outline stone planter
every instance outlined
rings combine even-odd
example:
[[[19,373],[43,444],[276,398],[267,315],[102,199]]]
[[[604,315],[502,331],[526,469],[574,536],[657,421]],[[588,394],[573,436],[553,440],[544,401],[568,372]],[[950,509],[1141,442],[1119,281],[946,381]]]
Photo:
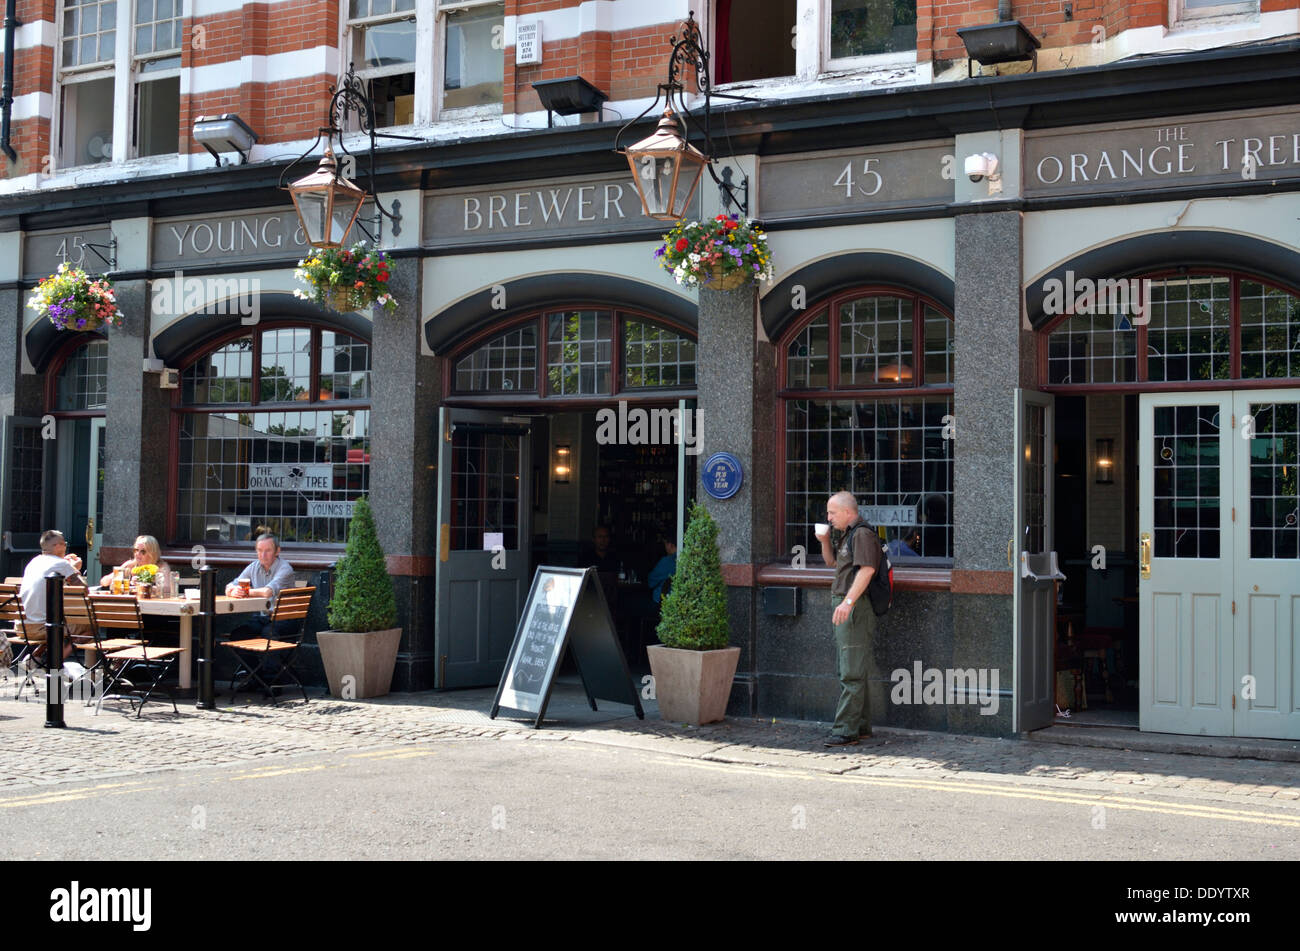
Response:
[[[697,726],[723,720],[740,654],[739,646],[709,651],[684,650],[658,645],[647,647],[661,718],[666,721],[686,723]]]
[[[316,636],[332,696],[348,699],[361,699],[386,695],[390,690],[402,629],[395,628],[380,631],[357,633],[322,630]],[[352,681],[345,683],[344,677],[351,677]]]

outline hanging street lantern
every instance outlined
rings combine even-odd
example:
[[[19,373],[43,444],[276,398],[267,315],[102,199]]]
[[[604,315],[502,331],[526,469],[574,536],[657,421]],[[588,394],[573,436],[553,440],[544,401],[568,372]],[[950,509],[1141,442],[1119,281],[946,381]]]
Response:
[[[672,48],[668,64],[668,81],[660,85],[654,101],[642,114],[625,125],[615,137],[615,151],[626,156],[646,215],[654,219],[677,220],[686,216],[705,167],[719,187],[725,209],[735,207],[741,216],[748,216],[748,179],[744,178],[739,187],[732,184],[731,170],[725,167],[721,178],[715,170],[710,123],[712,93],[709,82],[709,53],[703,48],[700,30],[692,14],[681,26],[681,37],[670,37]],[[684,98],[682,74],[692,72],[697,87],[704,96],[703,123],[705,152],[689,144],[686,123],[689,107]],[[660,93],[664,96],[665,110],[654,133],[633,145],[620,148],[619,140],[624,133],[648,114],[658,103]],[[680,108],[674,112],[674,97]],[[734,100],[747,97],[725,96]]]
[[[685,216],[709,158],[685,140],[680,123],[670,108],[666,108],[656,130],[650,136],[622,150],[628,160],[645,214],[654,219],[676,220]]]
[[[315,171],[291,183],[288,187],[294,206],[308,243],[313,247],[334,248],[343,246],[367,196],[367,192],[350,181],[339,176],[337,163],[332,149],[328,145]]]
[[[350,63],[347,73],[332,90],[326,113],[327,125],[320,127],[316,138],[302,155],[283,169],[278,187],[289,191],[308,245],[318,248],[337,248],[345,245],[353,225],[357,223],[372,244],[378,246],[384,218],[391,222],[394,236],[401,234],[400,202],[393,200],[391,211],[382,204],[374,187],[375,174],[374,161],[377,137],[415,142],[421,139],[376,131],[374,111],[366,88]],[[350,181],[357,165],[357,154],[348,149],[342,130],[351,126],[354,113],[361,132],[368,138],[368,147],[361,155],[368,159],[368,190]],[[323,136],[325,140],[324,154],[315,171],[284,186],[293,168],[309,157]],[[336,140],[345,154],[349,175],[341,176],[332,146]],[[359,218],[362,206],[368,199],[373,203],[373,218]]]

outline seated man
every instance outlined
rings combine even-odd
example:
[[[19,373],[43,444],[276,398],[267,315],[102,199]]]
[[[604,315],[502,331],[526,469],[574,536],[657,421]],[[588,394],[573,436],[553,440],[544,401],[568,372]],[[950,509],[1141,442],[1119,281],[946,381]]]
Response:
[[[236,598],[247,597],[259,597],[270,598],[272,612],[278,592],[292,584],[293,569],[288,562],[279,557],[280,545],[277,537],[271,534],[263,534],[256,543],[257,559],[248,565],[233,583],[226,586],[225,595]],[[232,632],[232,636],[245,637],[265,634],[271,619],[268,614],[259,612],[250,616],[247,623],[241,625]],[[289,621],[279,623],[276,633],[290,633],[298,628],[299,621]],[[237,582],[239,577],[250,580],[251,590],[245,596]]]
[[[74,584],[85,586],[86,582],[79,573],[83,563],[77,555],[68,553],[66,540],[60,531],[48,530],[41,535],[40,542],[41,554],[32,559],[25,568],[19,590],[27,623],[26,637],[34,641],[45,641],[46,574],[54,570]],[[64,659],[73,651],[72,635],[82,636],[91,633],[82,626],[70,624],[64,642]],[[35,656],[39,660],[44,654],[44,647],[37,649]]]

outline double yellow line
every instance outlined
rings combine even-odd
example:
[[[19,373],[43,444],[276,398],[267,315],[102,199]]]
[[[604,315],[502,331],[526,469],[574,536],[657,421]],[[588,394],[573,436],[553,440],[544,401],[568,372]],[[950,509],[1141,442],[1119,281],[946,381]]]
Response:
[[[658,761],[720,772],[737,772],[778,778],[845,783],[869,786],[988,796],[1011,799],[1025,799],[1053,803],[1091,807],[1101,805],[1109,809],[1269,825],[1300,829],[1300,813],[1292,814],[1213,806],[1196,803],[1181,803],[1164,800],[1155,801],[1103,793],[1090,794],[1050,790],[1031,790],[1021,786],[965,780],[913,780],[896,778],[817,773],[781,768],[664,757]]]

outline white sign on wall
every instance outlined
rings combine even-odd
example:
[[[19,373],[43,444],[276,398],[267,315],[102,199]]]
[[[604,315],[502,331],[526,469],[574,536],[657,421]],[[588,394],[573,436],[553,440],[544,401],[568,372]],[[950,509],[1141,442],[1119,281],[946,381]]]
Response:
[[[542,64],[542,49],[540,21],[516,21],[516,65]]]
[[[349,501],[309,501],[307,515],[311,518],[352,518],[355,502]]]
[[[874,527],[889,526],[911,526],[917,524],[917,506],[859,506],[859,515]]]
[[[248,488],[268,490],[329,490],[333,488],[333,465],[328,463],[323,464],[301,463],[269,464],[259,464],[249,463],[248,468]]]

